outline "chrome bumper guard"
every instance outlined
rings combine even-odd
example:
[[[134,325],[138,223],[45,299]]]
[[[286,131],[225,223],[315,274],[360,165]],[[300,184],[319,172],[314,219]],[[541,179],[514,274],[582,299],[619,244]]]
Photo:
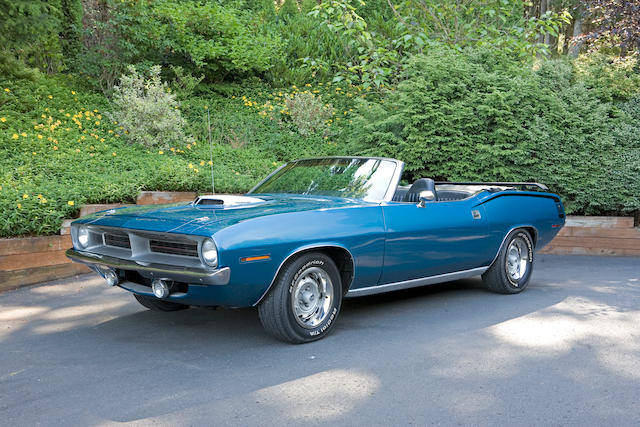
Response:
[[[102,269],[109,268],[134,271],[146,273],[154,278],[169,279],[192,284],[222,286],[228,284],[230,279],[230,268],[226,267],[214,270],[198,269],[169,265],[146,263],[142,264],[132,260],[122,259],[88,252],[78,251],[73,248],[66,251],[66,256],[74,262],[81,263],[87,265],[98,272]]]

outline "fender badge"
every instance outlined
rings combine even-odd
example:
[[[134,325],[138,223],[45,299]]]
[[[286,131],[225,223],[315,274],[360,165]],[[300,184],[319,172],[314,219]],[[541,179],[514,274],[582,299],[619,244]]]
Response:
[[[475,219],[481,219],[481,215],[479,211],[477,210],[473,210],[471,212],[474,220]]]

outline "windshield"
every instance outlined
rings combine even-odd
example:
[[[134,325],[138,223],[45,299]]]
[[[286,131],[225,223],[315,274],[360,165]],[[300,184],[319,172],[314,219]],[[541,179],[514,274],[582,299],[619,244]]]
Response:
[[[370,201],[382,201],[391,183],[397,164],[391,160],[358,158],[322,158],[302,160],[287,164],[264,182],[250,192],[254,194],[277,193],[332,196],[359,199]]]

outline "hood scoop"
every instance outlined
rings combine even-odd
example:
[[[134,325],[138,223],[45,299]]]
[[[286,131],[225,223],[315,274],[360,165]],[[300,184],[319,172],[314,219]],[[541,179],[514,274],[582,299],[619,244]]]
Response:
[[[219,195],[207,195],[199,196],[193,203],[195,206],[204,207],[204,206],[214,208],[235,208],[255,206],[261,204],[266,203],[266,201],[262,199],[248,196],[228,195],[223,194]]]

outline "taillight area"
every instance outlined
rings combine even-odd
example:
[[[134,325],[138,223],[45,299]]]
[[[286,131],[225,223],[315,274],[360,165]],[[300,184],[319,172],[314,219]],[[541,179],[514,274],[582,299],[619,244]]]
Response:
[[[558,218],[565,218],[565,214],[563,206],[561,202],[556,202],[556,206],[558,213]]]

